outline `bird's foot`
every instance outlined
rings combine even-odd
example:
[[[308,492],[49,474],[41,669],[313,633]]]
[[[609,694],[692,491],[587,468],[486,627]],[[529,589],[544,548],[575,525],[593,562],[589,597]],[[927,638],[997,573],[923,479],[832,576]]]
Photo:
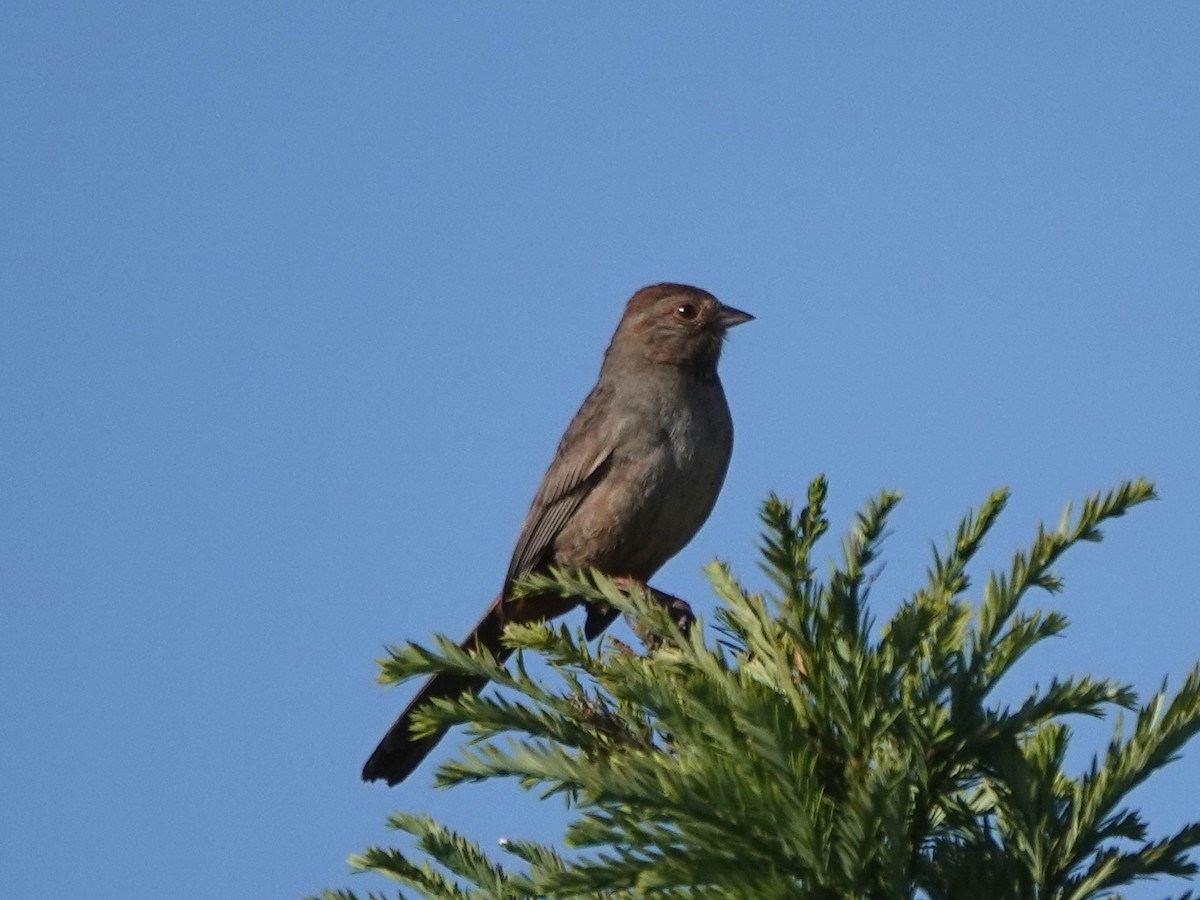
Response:
[[[667,593],[635,579],[621,577],[612,580],[625,591],[635,587],[646,590],[653,599],[666,610],[671,619],[684,635],[688,634],[695,617],[689,604],[684,600],[671,594]],[[639,631],[639,636],[649,643],[647,635],[642,635]]]

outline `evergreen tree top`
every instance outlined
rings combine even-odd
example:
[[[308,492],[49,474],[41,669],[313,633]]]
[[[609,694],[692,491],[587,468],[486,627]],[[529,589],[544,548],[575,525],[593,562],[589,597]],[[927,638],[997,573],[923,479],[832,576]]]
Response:
[[[711,632],[700,620],[684,634],[646,591],[625,592],[597,572],[556,572],[528,577],[519,589],[605,602],[625,613],[647,646],[641,653],[611,638],[596,652],[567,627],[509,626],[507,639],[519,652],[511,671],[444,638],[431,649],[408,643],[381,661],[381,679],[390,683],[443,671],[486,676],[503,690],[434,704],[418,717],[418,729],[464,723],[468,740],[459,758],[440,766],[436,780],[446,787],[502,777],[569,801],[573,816],[559,848],[527,841],[504,842],[505,866],[428,817],[397,813],[388,824],[412,835],[436,867],[391,849],[371,848],[350,860],[356,870],[381,873],[429,898],[637,896],[751,898],[878,898],[1083,900],[1112,897],[1138,879],[1195,876],[1200,821],[1155,839],[1140,813],[1126,804],[1131,790],[1175,759],[1200,726],[1200,665],[1173,695],[1165,687],[1143,702],[1129,686],[1091,675],[1062,676],[1010,707],[996,700],[996,686],[1031,648],[1068,627],[1062,612],[1027,608],[1030,590],[1060,591],[1055,565],[1072,545],[1101,539],[1100,525],[1155,497],[1152,484],[1140,478],[1089,498],[1054,529],[1041,528],[1006,570],[988,573],[975,595],[968,567],[1008,500],[999,490],[963,518],[944,548],[935,549],[925,583],[877,629],[869,606],[871,575],[897,494],[884,491],[859,513],[829,574],[819,575],[812,555],[826,531],[826,481],[818,477],[800,510],[774,494],[763,503],[762,566],[771,588],[752,592],[718,561],[706,570],[719,602]],[[1113,740],[1079,776],[1064,770],[1071,715],[1114,715]],[[548,659],[554,677],[531,677],[522,657],[531,652]]]

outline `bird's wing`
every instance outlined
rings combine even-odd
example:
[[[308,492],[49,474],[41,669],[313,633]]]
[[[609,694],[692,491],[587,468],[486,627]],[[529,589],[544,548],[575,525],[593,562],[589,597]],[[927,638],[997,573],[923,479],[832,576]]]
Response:
[[[548,472],[527,516],[516,545],[505,581],[506,590],[513,579],[536,567],[564,525],[591,489],[600,479],[612,454],[612,447],[605,447],[599,453],[582,460],[583,464],[569,467],[554,467]]]
[[[603,433],[604,429],[596,427],[607,401],[603,389],[597,388],[587,399],[568,428],[533,500],[516,543],[504,585],[505,594],[513,579],[531,570],[543,562],[544,555],[571,515],[596,484],[603,478],[616,446],[615,435]]]

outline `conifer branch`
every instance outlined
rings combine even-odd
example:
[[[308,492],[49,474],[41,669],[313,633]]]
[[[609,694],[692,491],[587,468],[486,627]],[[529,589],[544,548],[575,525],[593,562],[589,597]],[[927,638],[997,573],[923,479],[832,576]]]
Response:
[[[1096,900],[1142,878],[1194,876],[1200,821],[1161,838],[1127,801],[1132,790],[1176,759],[1200,728],[1200,666],[1173,695],[1164,688],[1139,707],[1132,688],[1094,675],[1056,677],[1009,709],[989,700],[995,687],[1038,642],[1064,634],[1069,622],[1059,611],[1022,608],[1032,588],[1061,590],[1054,566],[1075,543],[1101,540],[1101,525],[1154,496],[1153,486],[1141,478],[1088,498],[1052,531],[1039,527],[1032,543],[1003,571],[986,574],[979,604],[968,599],[971,566],[1009,497],[1000,489],[963,517],[943,548],[935,547],[926,580],[872,637],[870,581],[898,494],[881,492],[855,520],[838,563],[820,578],[812,557],[827,529],[825,479],[816,478],[800,511],[775,494],[763,503],[762,567],[770,590],[748,590],[722,562],[705,570],[717,598],[715,642],[706,637],[703,620],[682,631],[654,592],[588,572],[545,572],[524,579],[518,590],[606,604],[624,614],[646,645],[641,653],[611,640],[592,650],[577,631],[540,625],[509,626],[504,640],[518,653],[509,667],[440,638],[431,649],[412,644],[390,649],[379,676],[388,683],[440,671],[489,678],[500,690],[432,704],[415,718],[419,730],[466,723],[466,748],[436,773],[443,786],[507,777],[543,796],[565,794],[573,812],[559,848],[519,839],[501,843],[514,867],[495,864],[474,844],[426,817],[397,814],[389,824],[416,837],[418,850],[440,866],[413,862],[401,851],[371,848],[351,860],[357,870],[376,872],[428,897],[606,897],[618,895],[691,898],[894,897]],[[1080,777],[1065,772],[1070,715],[1106,716],[1119,709],[1136,710],[1128,735],[1120,723],[1108,747]],[[534,676],[525,666],[529,653],[545,659],[552,676]]]

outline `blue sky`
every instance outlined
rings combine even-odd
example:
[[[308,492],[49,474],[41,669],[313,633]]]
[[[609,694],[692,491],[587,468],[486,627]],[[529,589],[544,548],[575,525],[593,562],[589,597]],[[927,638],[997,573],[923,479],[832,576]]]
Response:
[[[1036,600],[1068,612],[1073,629],[1013,673],[1012,697],[1055,672],[1108,674],[1150,692],[1200,658],[1195,598],[1200,306],[1200,12],[1198,4],[756,4],[65,4],[16,0],[0,13],[0,684],[6,750],[0,757],[0,896],[293,897],[327,886],[381,887],[346,874],[346,855],[389,836],[381,823],[390,809],[426,810],[491,846],[500,836],[553,839],[563,820],[559,807],[524,803],[510,785],[436,793],[429,766],[394,791],[358,783],[359,766],[408,694],[375,687],[373,661],[384,643],[465,631],[497,588],[528,501],[561,431],[591,383],[626,296],[647,282],[688,280],[759,317],[733,335],[722,366],[738,434],[730,475],[710,523],[655,581],[711,610],[699,568],[718,554],[755,585],[756,506],[771,488],[798,498],[814,473],[828,473],[835,532],[882,486],[904,491],[875,595],[882,616],[921,582],[930,544],[999,484],[1014,494],[984,560],[1001,565],[1069,500],[1144,473],[1163,496],[1065,560],[1066,594]],[[1137,794],[1159,834],[1199,816],[1200,748]],[[1082,724],[1080,740],[1098,750],[1109,732]]]

